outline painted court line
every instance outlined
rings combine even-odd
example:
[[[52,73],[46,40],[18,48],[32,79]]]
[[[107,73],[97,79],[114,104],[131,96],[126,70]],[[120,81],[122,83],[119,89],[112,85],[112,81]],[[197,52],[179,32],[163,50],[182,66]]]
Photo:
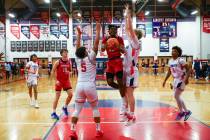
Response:
[[[10,122],[6,123],[0,123],[0,125],[52,125],[52,122],[40,122],[36,123],[30,122]],[[173,123],[201,123],[197,121],[138,121],[140,122],[136,122],[135,124],[139,124],[154,123],[170,123],[168,124]],[[115,121],[111,122],[112,121],[108,122],[101,122],[101,124],[123,124],[126,122],[113,122]],[[78,124],[93,124],[96,122],[78,122]],[[64,124],[71,124],[71,122],[57,122],[56,125],[61,124],[61,125]],[[209,121],[201,121],[203,122],[210,123],[210,119]]]

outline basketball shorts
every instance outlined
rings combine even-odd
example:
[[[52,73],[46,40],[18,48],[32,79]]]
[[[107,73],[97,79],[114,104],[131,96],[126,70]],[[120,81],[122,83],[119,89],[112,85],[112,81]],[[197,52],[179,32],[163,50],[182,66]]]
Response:
[[[56,91],[61,91],[63,89],[65,91],[70,90],[68,89],[72,89],[72,87],[70,81],[56,81],[55,88]]]
[[[135,88],[138,87],[139,82],[138,78],[139,76],[139,71],[134,71],[134,73],[132,75],[128,72],[124,71],[123,77],[124,75],[124,80],[126,87],[131,87]]]
[[[38,82],[37,77],[28,76],[26,80],[27,84],[28,87],[35,86],[37,86]]]
[[[123,71],[123,63],[121,58],[119,59],[109,60],[107,63],[107,68],[106,72],[109,73],[116,74],[118,72]]]
[[[98,97],[96,89],[96,85],[95,82],[78,82],[76,86],[76,89],[75,94],[76,92],[75,102],[79,103],[83,103],[87,100],[89,103],[93,103],[98,101]]]
[[[174,79],[173,83],[173,87],[174,91],[178,89],[183,91],[185,88],[185,84],[183,80],[178,79]]]

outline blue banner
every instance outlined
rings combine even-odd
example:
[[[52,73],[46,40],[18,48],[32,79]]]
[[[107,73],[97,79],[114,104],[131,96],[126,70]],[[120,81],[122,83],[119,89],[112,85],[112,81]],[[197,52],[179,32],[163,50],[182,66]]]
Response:
[[[61,37],[60,36],[59,25],[50,25],[50,34],[55,36],[57,38]]]
[[[65,36],[67,38],[69,38],[69,29],[68,25],[60,25],[60,30],[61,34]]]
[[[28,26],[21,26],[21,31],[23,34],[24,35],[29,39],[30,39],[30,27]]]
[[[160,52],[169,52],[169,38],[160,38]]]

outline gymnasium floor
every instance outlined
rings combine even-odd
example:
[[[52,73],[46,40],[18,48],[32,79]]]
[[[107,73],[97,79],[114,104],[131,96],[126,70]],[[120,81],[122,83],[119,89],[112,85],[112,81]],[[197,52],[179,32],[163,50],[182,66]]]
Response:
[[[140,75],[140,81],[139,88],[136,89],[135,94],[137,105],[136,111],[137,119],[137,123],[129,127],[124,126],[124,124],[119,122],[119,115],[120,97],[118,91],[107,88],[102,88],[98,90],[100,110],[102,119],[102,128],[104,132],[104,137],[98,139],[105,140],[182,140],[206,140],[210,139],[210,83],[203,81],[199,82],[191,80],[184,93],[183,96],[187,106],[193,113],[191,118],[186,122],[181,121],[179,122],[174,121],[177,111],[176,104],[172,92],[169,87],[169,81],[165,89],[161,87],[163,79],[161,75],[157,76],[147,75]],[[30,140],[34,139],[61,140],[69,140],[70,118],[61,117],[61,119],[56,122],[50,118],[52,103],[54,96],[54,80],[45,77],[40,79],[38,90],[39,92],[39,101],[40,107],[39,109],[35,109],[29,106],[28,96],[25,81],[19,81],[8,84],[0,85],[0,140]],[[92,113],[87,104],[80,115],[81,118],[78,125],[78,135],[80,140],[95,140],[95,126],[92,120]],[[62,115],[61,108],[64,102],[66,95],[64,92],[58,107],[58,112]],[[76,78],[71,78],[73,86],[74,88],[76,83]],[[73,110],[73,101],[68,109],[72,112]]]

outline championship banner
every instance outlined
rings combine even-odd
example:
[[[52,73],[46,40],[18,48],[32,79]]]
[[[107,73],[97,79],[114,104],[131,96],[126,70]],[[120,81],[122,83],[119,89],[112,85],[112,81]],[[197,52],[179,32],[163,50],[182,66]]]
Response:
[[[12,52],[16,51],[16,42],[15,41],[11,41],[10,46],[11,44],[11,50]]]
[[[210,33],[210,16],[203,16],[203,32],[208,33]]]
[[[121,23],[121,22],[123,19],[123,11],[121,10],[114,10],[113,13],[113,23]]]
[[[11,25],[10,28],[11,33],[18,39],[20,39],[20,29],[18,25]]]
[[[146,25],[144,24],[136,24],[136,28],[142,31],[143,34],[145,38],[146,36]]]
[[[56,51],[58,51],[58,53],[61,49],[61,40],[57,40],[56,43]]]
[[[30,31],[35,37],[39,39],[40,37],[40,26],[38,25],[31,25],[30,27]]]
[[[40,25],[40,33],[41,37],[48,37],[49,35],[49,26],[47,25]]]
[[[46,52],[50,51],[50,41],[46,40],[45,43],[45,51],[48,51]]]
[[[56,45],[54,40],[50,41],[51,45],[50,44],[50,49],[51,51],[55,51],[55,49]]]
[[[104,11],[104,16],[106,24],[107,23],[112,23],[112,16],[111,11]]]
[[[160,52],[169,52],[169,38],[160,38]]]
[[[83,17],[82,22],[85,23],[91,23],[91,11],[89,10],[85,10],[81,12],[84,13],[82,15]]]
[[[33,51],[38,51],[38,41],[33,41]]]
[[[22,52],[27,52],[27,41],[22,41]]]
[[[69,16],[65,13],[67,12],[63,12],[61,13],[60,22],[58,23],[62,23],[69,24]]]
[[[22,48],[21,50],[22,44],[21,46],[21,41],[16,41],[16,46],[17,52],[21,52]]]
[[[44,51],[44,47],[45,45],[44,46],[45,42],[43,41],[39,41],[39,51],[42,52]]]
[[[96,21],[100,21],[101,18],[100,11],[93,11],[93,20]]]
[[[33,41],[28,41],[28,50],[29,52],[33,51]]]
[[[69,26],[67,25],[60,25],[60,33],[66,37],[68,40],[69,36]]]
[[[82,25],[82,30],[83,34],[82,35],[87,37],[87,38],[91,39],[91,32],[92,28],[91,30],[91,24],[84,24],[86,25]]]
[[[21,30],[22,34],[28,38],[29,40],[30,38],[30,26],[21,26]]]
[[[67,49],[67,41],[66,40],[62,40],[62,49]]]
[[[50,25],[50,34],[55,36],[57,38],[61,37],[60,36],[59,25]]]
[[[0,37],[4,37],[5,35],[5,25],[1,20],[0,22]]]

